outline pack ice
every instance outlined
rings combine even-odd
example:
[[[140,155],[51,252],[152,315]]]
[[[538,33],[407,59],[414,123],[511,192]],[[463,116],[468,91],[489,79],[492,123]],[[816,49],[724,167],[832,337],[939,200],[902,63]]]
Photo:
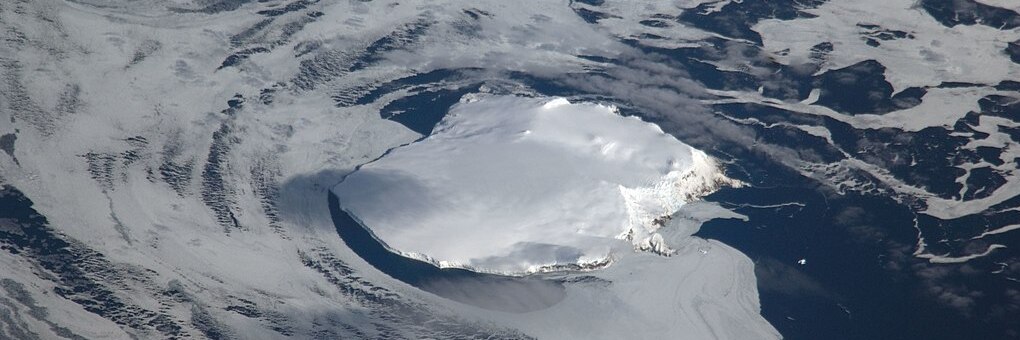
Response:
[[[664,133],[658,126],[635,117],[622,117],[615,108],[596,104],[573,104],[562,98],[528,98],[508,96],[468,99],[454,106],[429,137],[394,150],[348,176],[336,188],[342,208],[352,215],[392,251],[444,267],[459,267],[485,272],[515,274],[554,270],[593,268],[611,263],[615,251],[641,249],[666,253],[670,251],[656,232],[664,220],[684,204],[733,181],[724,176],[712,158]]]

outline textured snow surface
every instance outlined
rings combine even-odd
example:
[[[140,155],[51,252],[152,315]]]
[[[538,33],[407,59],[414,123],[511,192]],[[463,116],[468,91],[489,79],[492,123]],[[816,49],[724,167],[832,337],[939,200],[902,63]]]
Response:
[[[16,209],[0,209],[0,313],[14,319],[0,327],[0,338],[69,337],[63,330],[86,338],[349,338],[349,339],[495,338],[563,338],[590,330],[593,337],[618,338],[615,334],[706,334],[728,320],[755,326],[747,334],[776,334],[759,314],[751,261],[735,250],[720,246],[706,257],[675,242],[673,257],[631,252],[632,243],[616,241],[648,272],[632,275],[623,268],[598,272],[609,286],[566,274],[568,299],[550,309],[514,316],[457,303],[419,290],[385,275],[355,255],[338,236],[326,205],[327,191],[352,170],[423,136],[397,120],[422,114],[420,108],[441,116],[464,92],[535,94],[530,78],[570,79],[569,75],[612,67],[608,62],[622,53],[638,53],[611,33],[589,24],[566,1],[515,6],[504,1],[459,2],[165,0],[126,1],[74,0],[0,1],[0,196],[21,197]],[[732,288],[698,296],[677,296],[657,312],[639,304],[683,287],[683,292],[703,292],[725,279]],[[693,303],[716,305],[727,318],[687,311]],[[638,290],[630,287],[668,270],[675,277]],[[635,21],[613,23],[616,33],[642,31]],[[677,76],[648,64],[649,71],[678,82]],[[699,275],[701,261],[711,261],[712,275]],[[653,14],[634,10],[628,20]],[[691,31],[675,41],[706,35]],[[618,301],[613,307],[603,302],[609,296]]]
[[[573,195],[604,191],[617,199],[554,200],[574,210],[584,202],[601,204],[595,215],[566,214],[581,222],[608,215],[620,222],[523,235],[553,245],[528,265],[505,254],[520,242],[488,235],[506,246],[457,243],[467,237],[433,240],[492,254],[490,265],[511,258],[518,271],[611,258],[613,265],[600,270],[545,273],[565,286],[566,298],[545,310],[516,314],[483,310],[433,295],[394,279],[362,260],[338,236],[326,203],[327,191],[362,164],[367,171],[426,143],[416,143],[465,93],[569,97],[572,102],[604,102],[657,123],[668,133],[723,158],[755,184],[759,169],[743,168],[746,156],[769,158],[840,192],[891,197],[917,217],[900,227],[919,236],[894,243],[884,236],[868,242],[889,248],[890,274],[921,282],[918,293],[951,305],[1014,303],[1015,287],[992,290],[970,285],[973,265],[994,261],[1002,282],[1014,283],[1020,275],[1015,243],[1020,186],[1020,115],[1016,114],[1020,72],[1019,17],[1006,13],[974,17],[974,4],[1017,9],[1016,1],[834,0],[830,1],[600,0],[528,2],[487,1],[141,0],[0,0],[0,201],[0,318],[0,338],[137,338],[387,338],[713,338],[754,339],[779,337],[760,315],[752,262],[733,248],[692,236],[702,221],[679,221],[708,211],[704,202],[687,203],[662,226],[646,223],[669,212],[700,190],[662,185],[670,166],[605,178],[618,186],[598,186],[577,176],[561,176],[547,191],[581,183],[588,191],[566,191]],[[491,219],[540,218],[480,208],[505,205],[473,201],[465,205]],[[862,97],[887,99],[891,105],[847,112]],[[390,209],[390,213],[427,212],[440,200]],[[609,115],[647,132],[648,139],[665,139],[648,124]],[[580,138],[596,157],[609,139]],[[542,107],[544,100],[515,98],[515,105]],[[521,202],[536,214],[557,208]],[[980,309],[961,313],[983,318]],[[977,219],[988,226],[965,227]]]
[[[612,249],[621,246],[621,239],[630,239],[635,247],[666,251],[655,231],[667,217],[688,201],[714,190],[722,183],[732,183],[707,155],[662,132],[658,126],[633,117],[622,117],[611,107],[594,104],[570,104],[566,99],[530,98],[504,96],[464,102],[454,107],[430,136],[421,141],[393,150],[377,161],[361,167],[335,188],[345,209],[354,215],[392,250],[445,267],[463,267],[485,272],[512,273],[534,272],[568,266],[589,267],[611,261]]]

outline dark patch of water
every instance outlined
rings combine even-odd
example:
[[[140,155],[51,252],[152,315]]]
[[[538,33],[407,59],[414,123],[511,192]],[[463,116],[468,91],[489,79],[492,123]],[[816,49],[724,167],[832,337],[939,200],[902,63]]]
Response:
[[[1011,10],[988,5],[972,0],[921,0],[920,4],[931,16],[947,27],[953,27],[957,25],[973,25],[980,24],[995,28],[1007,30],[1020,26],[1020,14]]]
[[[1005,291],[1004,281],[984,272],[971,277],[946,274],[959,271],[965,265],[933,265],[911,255],[917,234],[910,226],[914,217],[909,209],[888,198],[852,194],[827,196],[803,181],[799,186],[763,187],[722,190],[709,198],[748,216],[750,221],[714,220],[705,224],[697,236],[719,240],[742,251],[755,261],[763,315],[788,339],[917,339],[1008,338],[1018,326],[1011,318],[999,316],[974,317],[976,309],[944,303],[933,292],[949,292],[959,285],[968,284],[972,290],[986,292]],[[1008,310],[1009,301],[981,301]]]

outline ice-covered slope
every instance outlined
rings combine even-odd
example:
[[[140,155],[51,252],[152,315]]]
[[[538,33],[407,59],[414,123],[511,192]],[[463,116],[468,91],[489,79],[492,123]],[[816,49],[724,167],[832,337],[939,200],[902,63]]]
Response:
[[[723,175],[713,159],[666,134],[657,126],[634,117],[622,117],[611,107],[594,104],[570,104],[566,99],[526,98],[507,96],[464,101],[454,107],[428,138],[393,151],[353,173],[335,188],[343,207],[357,218],[392,250],[445,267],[463,267],[485,272],[524,273],[561,268],[584,268],[608,263],[624,238],[635,247],[669,253],[656,231],[680,206],[727,183],[736,183]]]

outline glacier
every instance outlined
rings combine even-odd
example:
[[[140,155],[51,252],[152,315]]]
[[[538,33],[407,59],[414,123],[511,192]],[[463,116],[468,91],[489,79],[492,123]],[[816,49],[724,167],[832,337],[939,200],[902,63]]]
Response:
[[[430,135],[417,142],[394,149],[376,161],[363,165],[334,188],[343,207],[393,251],[443,267],[459,267],[476,271],[514,275],[573,268],[599,268],[608,264],[627,245],[668,255],[671,251],[657,231],[681,206],[724,185],[741,184],[725,176],[715,160],[662,131],[657,125],[619,114],[614,107],[583,103],[573,104],[564,98],[527,98],[511,96],[468,96],[448,113]]]

